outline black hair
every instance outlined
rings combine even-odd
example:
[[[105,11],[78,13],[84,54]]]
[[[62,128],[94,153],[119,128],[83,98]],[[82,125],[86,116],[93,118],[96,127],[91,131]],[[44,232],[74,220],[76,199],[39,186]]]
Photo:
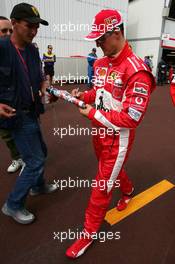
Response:
[[[49,48],[51,46],[53,48],[51,44],[50,44],[46,47]]]
[[[0,16],[0,20],[9,20],[9,19],[3,16]]]
[[[121,24],[117,26],[116,25],[116,29],[115,26],[111,31],[110,29],[111,33],[112,33],[116,31],[118,31],[116,32],[120,31],[123,37],[124,35],[124,24],[123,23]]]
[[[122,24],[118,26],[123,36],[124,36],[124,24],[122,22]]]

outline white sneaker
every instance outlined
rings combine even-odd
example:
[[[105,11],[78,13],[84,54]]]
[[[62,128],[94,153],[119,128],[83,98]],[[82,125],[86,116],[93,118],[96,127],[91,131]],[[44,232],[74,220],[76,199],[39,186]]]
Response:
[[[2,209],[3,214],[4,214],[11,217],[16,221],[19,223],[24,224],[28,224],[32,223],[35,219],[35,216],[33,214],[23,207],[24,208],[16,210],[10,209],[7,205],[7,203],[5,203],[2,208],[1,211]]]
[[[12,162],[10,166],[8,167],[7,172],[10,173],[14,173],[20,169],[20,168],[24,166],[24,163],[22,159],[17,159],[19,160],[12,160]]]

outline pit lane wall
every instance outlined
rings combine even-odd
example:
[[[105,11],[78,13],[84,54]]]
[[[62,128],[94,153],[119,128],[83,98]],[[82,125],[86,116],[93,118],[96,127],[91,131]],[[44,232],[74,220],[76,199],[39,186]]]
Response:
[[[47,45],[52,44],[57,58],[56,68],[56,77],[61,72],[67,74],[70,70],[70,73],[76,75],[77,73],[77,69],[79,69],[80,74],[87,74],[86,59],[78,59],[75,67],[75,59],[67,58],[73,55],[87,56],[95,45],[95,42],[90,42],[83,40],[84,36],[88,34],[92,21],[92,20],[96,13],[103,9],[115,8],[122,12],[125,21],[127,21],[128,5],[128,0],[117,1],[113,0],[108,1],[100,0],[96,1],[92,0],[26,0],[24,1],[37,7],[40,13],[41,17],[45,19],[49,22],[49,26],[47,27],[41,25],[37,36],[34,40],[39,46],[41,56],[47,49]],[[22,0],[0,0],[0,15],[5,15],[9,17],[13,6],[18,3],[23,2]],[[98,58],[102,56],[100,49],[97,49]],[[71,25],[72,24],[76,27],[75,31]],[[62,26],[62,32],[61,29],[61,24]]]
[[[144,60],[144,56],[153,56],[152,60],[154,68],[153,69],[153,74],[156,75],[158,61],[160,60],[161,54],[160,48],[161,46],[161,37],[164,25],[163,24],[163,12],[165,4],[168,4],[168,1],[162,0],[135,0],[129,4],[128,13],[128,20],[127,37],[132,47],[134,52],[140,57]]]
[[[165,24],[163,35],[162,46],[164,48],[175,50],[175,21],[173,20],[167,20],[166,19]],[[166,35],[167,39],[165,37]]]
[[[61,85],[62,84],[66,83],[65,82],[66,79],[68,83],[79,82],[81,79],[81,83],[85,83],[87,79],[87,59],[82,57],[78,58],[64,57],[58,57],[55,66],[55,72],[54,81],[59,81]]]

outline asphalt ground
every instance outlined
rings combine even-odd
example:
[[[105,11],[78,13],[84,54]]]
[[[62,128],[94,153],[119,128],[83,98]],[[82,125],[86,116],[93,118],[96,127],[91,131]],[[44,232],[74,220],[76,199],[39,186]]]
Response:
[[[61,242],[54,234],[71,231],[78,232],[83,228],[84,213],[90,193],[90,188],[66,188],[50,195],[43,195],[36,197],[27,197],[27,208],[33,212],[37,218],[33,224],[25,226],[19,224],[0,213],[0,264],[59,264],[72,263],[73,261],[66,258],[65,253],[67,247],[71,245],[73,240],[66,239]],[[118,223],[111,226],[105,221],[101,228],[101,232],[120,232],[120,239],[107,240],[104,242],[96,241],[82,257],[76,260],[76,263],[91,264],[104,264],[109,263],[128,264],[175,264],[175,253],[174,249],[175,241],[175,190],[173,188],[167,192]],[[175,124],[175,110],[172,105],[169,94],[169,85],[158,87],[152,95],[151,102],[148,110],[142,123],[137,130],[135,143],[126,166],[127,171],[135,186],[136,195],[165,179],[175,184],[175,164],[174,160],[175,154],[174,138]],[[69,124],[73,128],[86,127],[91,127],[90,121],[80,115],[78,109],[74,106],[60,100],[53,105],[47,106],[46,113],[41,119],[42,130],[48,147],[48,157],[45,175],[49,182],[67,179],[94,179],[97,165],[91,142],[91,136],[62,136],[54,135],[54,128],[68,128]],[[0,208],[2,206],[15,181],[18,174],[8,174],[6,170],[10,162],[10,158],[8,150],[4,143],[0,142]],[[120,195],[119,191],[115,190],[109,209],[113,208]],[[69,85],[65,89],[71,90],[73,86]],[[79,87],[83,90],[83,84]]]

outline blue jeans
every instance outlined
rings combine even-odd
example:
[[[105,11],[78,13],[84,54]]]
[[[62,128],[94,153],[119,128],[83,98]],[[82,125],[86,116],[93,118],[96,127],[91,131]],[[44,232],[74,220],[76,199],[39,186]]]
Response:
[[[39,188],[43,186],[45,182],[44,181],[44,167],[45,161],[47,154],[47,149],[42,137],[39,124],[37,119],[34,114],[28,113],[29,114],[24,113],[22,119],[22,125],[18,128],[12,130],[12,136],[24,162],[25,162],[25,166],[22,172],[17,178],[14,188],[10,194],[7,200],[7,204],[10,208],[15,210],[19,209],[23,207],[30,188]]]
[[[90,87],[94,86],[93,85],[92,81],[94,74],[93,66],[88,65],[88,86]]]

